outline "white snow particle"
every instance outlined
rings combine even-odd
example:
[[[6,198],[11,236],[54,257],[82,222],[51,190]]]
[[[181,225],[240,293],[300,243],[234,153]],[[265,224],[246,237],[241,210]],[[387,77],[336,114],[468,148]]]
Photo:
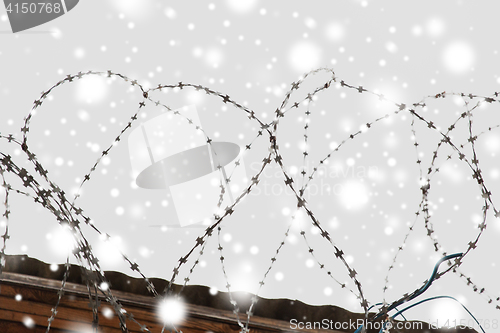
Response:
[[[312,18],[311,17],[307,17],[304,21],[305,25],[310,29],[315,29],[317,25],[316,21]]]
[[[64,161],[62,157],[57,157],[54,162],[56,162],[54,163],[58,166],[62,166],[64,163]]]
[[[259,0],[226,0],[226,2],[229,8],[233,11],[237,13],[242,14],[250,12],[257,5],[258,1]]]
[[[78,48],[74,50],[74,55],[77,59],[81,59],[84,58],[85,54],[85,50],[82,48]]]
[[[474,50],[469,43],[462,41],[457,41],[451,43],[446,46],[442,54],[442,60],[445,67],[451,72],[458,74],[462,74],[468,72],[472,67],[475,61],[475,54]]]
[[[443,20],[439,18],[430,18],[426,23],[426,30],[428,34],[432,37],[437,37],[442,36],[445,30],[445,24]]]
[[[169,7],[167,7],[164,12],[166,16],[170,19],[175,19],[177,17],[177,13],[176,12],[173,8]]]
[[[27,328],[32,329],[34,328],[36,324],[34,320],[30,317],[28,316],[24,316],[22,320],[23,323]]]
[[[314,266],[314,262],[313,259],[307,259],[305,263],[306,267],[311,268]]]
[[[300,41],[293,45],[289,52],[289,63],[293,69],[301,73],[306,72],[319,66],[322,56],[322,52],[321,48],[314,43],[310,41]]]
[[[107,307],[103,307],[102,312],[103,316],[108,319],[112,319],[114,315],[114,312],[111,308]]]
[[[124,208],[120,206],[115,209],[115,213],[120,216],[124,214]]]

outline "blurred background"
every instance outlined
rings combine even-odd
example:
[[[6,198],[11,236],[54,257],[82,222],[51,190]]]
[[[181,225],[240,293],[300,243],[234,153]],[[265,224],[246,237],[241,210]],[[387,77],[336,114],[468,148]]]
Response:
[[[497,11],[500,5],[493,1],[340,1],[290,1],[228,0],[223,1],[85,0],[59,19],[13,35],[4,8],[0,8],[0,133],[22,138],[20,130],[36,98],[67,75],[90,70],[118,72],[149,88],[162,84],[193,83],[218,91],[254,111],[263,122],[271,122],[292,83],[308,71],[320,67],[331,67],[341,81],[379,93],[398,103],[412,104],[443,91],[488,96],[500,90],[500,72]],[[386,273],[416,216],[421,197],[419,159],[424,176],[441,136],[416,119],[414,128],[420,156],[416,154],[409,112],[394,114],[395,106],[374,96],[338,86],[321,93],[315,101],[291,110],[279,123],[278,141],[286,169],[300,189],[304,148],[309,154],[304,168],[309,173],[348,136],[386,113],[392,114],[340,148],[310,183],[304,198],[357,273],[369,303],[382,302]],[[128,143],[125,138],[103,159],[76,202],[101,230],[111,235],[111,243],[105,243],[91,230],[84,229],[104,270],[116,270],[135,276],[119,255],[120,250],[136,261],[147,276],[169,279],[179,258],[188,252],[205,229],[171,227],[173,202],[165,191],[138,188],[131,163]],[[28,143],[54,182],[68,193],[75,193],[86,174],[136,112],[143,95],[128,82],[103,76],[89,76],[57,88],[33,116]],[[259,184],[225,221],[221,236],[228,278],[233,290],[256,291],[296,211],[296,199],[285,186],[282,172],[274,163],[265,169]],[[260,294],[264,297],[298,299],[310,304],[334,304],[361,313],[359,300],[332,280],[310,254],[299,230],[304,230],[316,256],[339,282],[355,287],[330,245],[319,235],[305,215],[298,215]],[[479,233],[484,201],[468,166],[454,154],[451,148],[443,146],[439,151],[429,197],[435,234],[447,253],[464,252]],[[174,109],[195,105],[203,129],[213,140],[253,146],[243,157],[246,178],[255,176],[268,152],[268,134],[255,138],[260,126],[241,111],[206,92],[188,88],[152,93],[151,97]],[[49,263],[63,263],[73,243],[51,214],[29,198],[12,195],[7,254],[26,254]],[[385,299],[390,302],[418,288],[430,275],[442,252],[436,253],[420,215],[391,273]],[[498,260],[500,221],[488,215],[488,226],[473,252],[466,257],[460,269],[492,298],[500,297]],[[487,128],[500,124],[497,102],[474,109],[473,131],[481,134],[475,144],[480,166],[493,201],[498,198],[500,133]],[[479,319],[492,321],[499,317],[498,302],[487,304],[488,297],[477,293],[455,274],[450,273],[439,280],[422,296],[450,295],[461,301]],[[457,302],[445,300],[426,303],[405,313],[407,318],[452,325],[471,318]],[[210,239],[190,282],[225,291],[226,283],[221,268],[216,234]],[[444,131],[467,109],[461,97],[426,100],[427,108],[416,110]],[[309,77],[290,100],[299,102],[331,77],[325,72]],[[451,137],[472,158],[467,122],[462,119]],[[167,111],[151,103],[141,110],[140,121],[144,123]],[[21,152],[2,140],[1,151],[11,154],[17,165],[27,165]],[[177,282],[183,281],[196,256],[182,270]],[[304,144],[304,125],[308,122],[308,146]]]

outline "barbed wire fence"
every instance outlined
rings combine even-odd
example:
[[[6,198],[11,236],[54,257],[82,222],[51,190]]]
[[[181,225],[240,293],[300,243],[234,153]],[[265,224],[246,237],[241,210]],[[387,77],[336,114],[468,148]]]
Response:
[[[498,91],[486,96],[471,94],[443,92],[425,97],[421,101],[411,104],[400,103],[387,99],[383,94],[370,91],[362,86],[351,85],[337,78],[333,70],[328,68],[320,68],[306,74],[291,85],[271,122],[266,123],[256,116],[256,112],[233,100],[230,96],[201,85],[180,82],[147,89],[137,81],[119,73],[91,71],[68,75],[46,91],[36,100],[21,129],[22,136],[19,140],[14,134],[0,134],[0,139],[21,149],[34,171],[30,173],[9,155],[0,151],[0,176],[5,195],[3,216],[5,221],[0,256],[0,275],[6,263],[6,252],[9,236],[10,195],[15,194],[29,197],[52,213],[59,224],[66,226],[71,230],[76,243],[73,254],[82,269],[93,314],[92,325],[96,332],[99,325],[99,293],[113,306],[123,332],[128,332],[126,320],[137,323],[142,331],[149,332],[149,328],[135,320],[133,314],[125,309],[113,294],[97,257],[80,226],[85,224],[108,241],[113,237],[103,232],[77,204],[81,189],[92,177],[102,160],[133,126],[142,110],[148,105],[155,106],[182,118],[203,136],[215,155],[218,151],[212,144],[212,138],[193,120],[158,100],[152,100],[152,92],[190,89],[203,92],[242,112],[259,127],[253,138],[245,147],[245,151],[253,149],[253,144],[262,137],[269,137],[269,151],[257,171],[250,179],[245,189],[226,207],[222,207],[223,199],[235,170],[240,166],[241,160],[237,159],[229,177],[221,172],[221,165],[216,166],[221,176],[218,206],[220,213],[214,216],[214,222],[198,235],[189,251],[178,260],[167,286],[160,292],[143,272],[137,263],[124,253],[120,253],[132,271],[140,274],[152,296],[159,298],[179,296],[188,284],[203,255],[209,238],[217,232],[219,259],[233,311],[242,332],[247,332],[260,292],[282,249],[285,245],[297,213],[302,212],[307,215],[311,223],[330,247],[332,252],[344,267],[355,288],[351,289],[334,276],[331,270],[315,256],[316,251],[304,228],[300,232],[308,252],[317,263],[321,270],[341,288],[355,295],[364,311],[366,322],[387,314],[397,306],[411,300],[422,292],[422,287],[393,301],[386,300],[389,276],[421,216],[435,252],[444,257],[448,256],[435,234],[429,207],[429,195],[433,177],[439,173],[439,156],[442,147],[450,147],[453,152],[445,160],[456,158],[468,167],[473,178],[478,184],[483,201],[481,222],[476,235],[464,247],[464,251],[452,261],[448,261],[448,268],[436,274],[435,280],[450,272],[457,274],[473,291],[483,296],[486,301],[500,310],[500,297],[493,297],[489,291],[476,283],[460,268],[469,253],[477,249],[480,238],[485,233],[487,216],[492,213],[496,218],[500,218],[500,212],[494,204],[491,192],[485,183],[476,148],[476,141],[480,136],[499,128],[500,124],[493,125],[483,132],[475,133],[472,125],[474,112],[484,103],[495,104],[500,102]],[[308,186],[317,174],[317,170],[349,142],[356,139],[374,127],[383,120],[400,112],[412,116],[411,131],[416,153],[422,196],[413,220],[387,271],[383,292],[384,298],[382,303],[371,303],[366,298],[357,272],[347,260],[344,252],[335,242],[336,235],[329,232],[315,215],[305,197]],[[86,76],[99,76],[119,79],[139,88],[142,99],[133,115],[111,144],[100,155],[81,182],[74,198],[69,199],[65,191],[50,179],[46,170],[28,145],[31,121],[34,115],[41,116],[43,102],[62,85],[74,83]],[[233,214],[239,204],[258,184],[265,169],[272,164],[279,166],[284,178],[284,183],[292,192],[296,201],[296,210],[290,217],[290,222],[259,284],[246,314],[246,319],[242,319],[238,303],[233,297],[220,236],[223,226],[221,222]],[[356,91],[360,94],[370,94],[393,105],[393,112],[366,123],[363,128],[350,134],[316,164],[309,175],[305,169],[309,159],[309,118],[315,101],[320,94],[326,94],[333,87]],[[278,145],[280,121],[294,109],[299,109],[305,106],[303,165],[299,177],[291,176]],[[452,97],[463,98],[465,110],[444,132],[423,116],[421,111],[429,100],[446,99]],[[417,121],[440,136],[428,167],[424,167],[419,157],[419,144],[416,126]],[[297,92],[308,78],[319,73],[328,75],[328,79],[304,96],[294,99]],[[47,333],[56,316],[69,273],[69,257],[65,265],[66,270],[58,293],[58,299],[48,320]],[[172,286],[180,277],[180,269],[191,261],[191,266],[178,294],[174,296]],[[460,122],[466,122],[468,131],[465,136],[456,136],[467,141],[459,143],[451,137]],[[22,183],[23,188],[15,188],[6,178],[11,175],[18,178]],[[368,311],[374,307],[378,307],[376,317],[369,318]],[[466,147],[471,149],[472,157],[468,158],[464,151]],[[433,281],[425,280],[424,287]],[[364,332],[366,325],[359,328]],[[300,178],[301,186],[296,185]],[[174,325],[172,330],[179,331]]]

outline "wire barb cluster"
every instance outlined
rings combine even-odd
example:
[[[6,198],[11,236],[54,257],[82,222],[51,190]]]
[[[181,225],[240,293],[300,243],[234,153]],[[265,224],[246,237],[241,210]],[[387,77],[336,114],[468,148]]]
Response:
[[[203,86],[183,82],[146,89],[139,82],[119,73],[89,71],[67,76],[46,91],[36,100],[21,129],[22,138],[18,139],[12,134],[6,135],[0,134],[0,139],[19,147],[33,167],[34,174],[19,166],[10,155],[0,152],[0,178],[5,192],[3,245],[0,254],[0,275],[5,263],[6,247],[9,236],[9,194],[14,193],[29,197],[52,213],[59,224],[69,226],[77,244],[73,253],[81,268],[86,281],[90,305],[93,311],[93,327],[97,329],[99,322],[98,310],[100,293],[112,306],[119,319],[122,331],[128,332],[126,320],[132,321],[140,326],[142,331],[150,332],[149,328],[137,322],[131,313],[122,307],[109,288],[101,288],[108,281],[81,228],[83,223],[108,240],[113,236],[102,232],[77,204],[81,187],[91,180],[101,161],[134,125],[142,109],[147,105],[159,107],[183,119],[204,135],[208,145],[212,145],[212,140],[198,124],[161,102],[152,100],[153,92],[177,89],[193,89],[219,99],[221,103],[230,105],[242,112],[259,126],[254,138],[244,148],[249,151],[258,139],[266,134],[269,138],[269,151],[258,170],[251,178],[246,188],[237,196],[232,204],[219,210],[220,214],[215,216],[214,223],[206,228],[196,239],[190,251],[180,258],[165,289],[160,293],[136,263],[122,252],[122,257],[130,265],[130,269],[141,275],[152,295],[158,297],[171,294],[173,285],[180,275],[180,269],[197,254],[180,290],[181,294],[204,253],[209,238],[217,231],[221,268],[224,275],[234,313],[242,332],[247,332],[259,294],[289,235],[290,229],[299,211],[305,213],[314,227],[318,229],[321,236],[331,247],[332,254],[344,265],[348,276],[356,286],[353,290],[339,281],[317,257],[313,242],[309,241],[305,229],[300,231],[308,252],[318,264],[320,268],[342,288],[348,290],[357,297],[367,320],[370,303],[366,298],[357,271],[347,262],[345,252],[334,242],[335,236],[328,231],[315,215],[305,197],[308,186],[315,177],[320,166],[325,163],[348,142],[355,139],[375,126],[382,120],[399,113],[406,113],[412,117],[411,128],[420,175],[422,197],[414,218],[388,269],[383,289],[384,299],[378,315],[386,314],[388,309],[409,300],[421,287],[389,303],[385,299],[385,293],[388,288],[389,275],[421,215],[429,238],[433,241],[434,251],[446,256],[435,234],[429,208],[429,195],[433,178],[439,171],[438,156],[442,147],[452,147],[453,153],[447,156],[447,160],[455,158],[466,164],[479,187],[483,201],[482,218],[477,235],[466,246],[461,257],[456,258],[447,269],[436,275],[436,279],[451,271],[457,274],[476,292],[486,297],[489,303],[496,303],[496,308],[500,309],[499,298],[491,298],[485,288],[478,285],[459,269],[468,254],[477,248],[479,240],[485,231],[488,212],[493,211],[495,217],[500,218],[500,212],[493,203],[492,195],[483,178],[475,145],[480,136],[498,128],[500,125],[489,127],[488,131],[474,134],[472,118],[475,111],[482,103],[499,103],[499,92],[488,96],[444,92],[426,97],[418,103],[407,104],[390,101],[382,94],[373,92],[361,86],[355,86],[338,79],[332,69],[320,68],[306,74],[299,80],[292,83],[282,102],[275,112],[274,119],[268,124],[257,117],[256,112],[237,102],[227,95]],[[38,160],[28,144],[31,120],[37,110],[41,110],[45,100],[62,85],[72,83],[84,77],[93,75],[118,78],[138,88],[142,98],[136,111],[111,144],[101,154],[81,182],[77,194],[70,201],[63,189],[49,179],[48,172]],[[291,215],[290,223],[269,264],[246,313],[246,320],[240,319],[240,308],[231,295],[231,285],[225,269],[226,262],[220,240],[221,222],[233,214],[239,203],[258,185],[264,169],[272,164],[277,165],[282,171],[285,185],[292,191],[297,203],[296,211]],[[394,111],[365,124],[365,130],[358,130],[348,135],[338,146],[323,157],[308,176],[305,166],[309,159],[308,142],[310,133],[309,118],[317,96],[328,92],[333,87],[356,91],[360,94],[370,94],[393,104]],[[305,111],[303,165],[300,173],[301,183],[300,187],[286,169],[286,162],[280,152],[278,142],[279,123],[283,117],[306,104]],[[457,96],[464,99],[465,110],[444,132],[423,116],[420,110],[424,108],[428,100],[447,98]],[[420,159],[416,122],[424,124],[428,129],[439,134],[441,138],[433,152],[431,164],[426,169]],[[327,73],[328,79],[302,98],[291,100],[308,77]],[[232,176],[241,161],[237,160],[231,173],[227,176],[221,172],[220,193],[217,207],[222,208],[223,199]],[[47,333],[56,315],[69,273],[69,257],[56,304],[48,320]],[[457,125],[463,121],[468,123],[467,141],[459,144],[452,140],[452,132],[457,131]],[[7,180],[7,175],[13,175],[22,181],[24,189],[15,189]],[[470,146],[473,158],[468,158],[464,152],[465,146]],[[217,154],[216,148],[212,147],[212,151]]]

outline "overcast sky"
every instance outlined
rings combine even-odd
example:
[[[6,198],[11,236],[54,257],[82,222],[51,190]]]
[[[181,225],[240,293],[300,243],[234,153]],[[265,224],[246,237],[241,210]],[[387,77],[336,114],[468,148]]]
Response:
[[[434,234],[445,248],[436,253],[425,228],[423,214],[415,219],[421,197],[419,178],[425,176],[443,132],[482,98],[429,98],[415,111],[437,126],[435,130],[405,110],[396,114],[397,104],[411,105],[442,92],[490,96],[500,89],[498,2],[494,1],[286,1],[230,0],[224,1],[86,0],[58,19],[13,35],[4,7],[0,8],[0,133],[23,137],[20,131],[35,99],[57,82],[78,72],[110,70],[136,80],[146,89],[180,82],[207,87],[254,111],[261,122],[270,123],[293,83],[310,70],[325,66],[335,71],[336,81],[306,105],[304,98],[333,77],[327,70],[308,77],[292,95],[287,108],[298,102],[280,121],[276,137],[286,170],[298,191],[303,183],[301,168],[309,175],[330,152],[327,164],[320,167],[304,194],[310,208],[356,271],[369,303],[382,302],[386,274],[411,225],[415,224],[389,276],[388,303],[422,285],[443,253],[465,252],[479,233],[484,199],[468,165],[447,144],[439,149],[429,196]],[[168,189],[147,189],[137,186],[137,176],[152,163],[144,147],[143,127],[157,160],[204,144],[205,138],[196,134],[195,126],[161,125],[169,122],[167,108],[149,102],[140,112],[139,118],[98,166],[76,202],[101,230],[111,235],[113,246],[103,243],[92,230],[83,229],[104,269],[135,275],[120,258],[118,249],[136,261],[147,275],[168,279],[179,258],[187,253],[205,229],[192,227],[171,227],[185,216],[210,216],[218,199],[217,185],[187,181]],[[56,88],[32,118],[28,144],[55,183],[69,193],[75,192],[94,163],[111,144],[137,110],[143,96],[138,88],[118,78],[91,75]],[[295,214],[297,204],[278,165],[272,162],[262,174],[258,185],[224,222],[221,237],[226,272],[234,290],[256,291]],[[298,214],[260,293],[262,297],[299,299],[310,304],[332,304],[361,312],[359,302],[347,289],[355,287],[342,263],[336,259],[331,245],[323,239],[303,212]],[[228,154],[225,172],[234,176],[223,206],[238,196],[269,154],[269,134],[258,136],[259,122],[217,96],[190,87],[151,93],[149,97],[175,110],[191,105],[189,115],[214,142],[227,142],[220,149]],[[500,223],[489,210],[486,228],[474,250],[466,255],[460,270],[489,295],[478,295],[453,271],[436,282],[421,298],[440,295],[455,296],[482,320],[499,318],[496,302],[487,305],[488,297],[499,297],[497,257]],[[52,215],[31,199],[12,194],[8,254],[24,253],[50,263],[64,263],[65,234]],[[485,183],[492,194],[493,203],[498,196],[500,136],[495,126],[500,124],[497,102],[483,104],[473,110],[473,131],[478,138],[474,146]],[[212,286],[224,292],[227,282],[222,274],[217,236],[213,234],[189,283]],[[407,318],[436,321],[471,319],[458,303],[449,300],[427,303],[408,312]],[[473,159],[467,118],[461,118],[451,136],[457,147],[463,144],[463,151],[469,161]],[[0,150],[13,156],[17,165],[27,167],[26,157],[3,139]],[[197,251],[182,271],[178,282],[183,280],[197,256]],[[181,203],[183,195],[199,201],[195,207]],[[352,86],[370,90],[363,93],[339,85],[341,80]],[[304,230],[316,257],[312,256],[300,232]],[[349,288],[343,289],[326,274],[327,270]],[[368,92],[383,95],[396,103],[387,102]],[[168,145],[156,136],[168,135]],[[179,160],[170,167],[185,168]],[[363,132],[350,141],[351,133]],[[327,267],[321,270],[317,260]]]

